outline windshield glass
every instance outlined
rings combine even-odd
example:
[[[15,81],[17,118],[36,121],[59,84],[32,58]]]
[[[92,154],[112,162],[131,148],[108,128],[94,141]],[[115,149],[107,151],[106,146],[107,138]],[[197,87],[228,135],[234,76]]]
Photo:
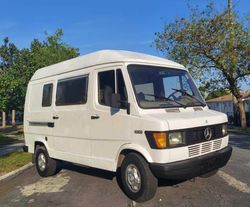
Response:
[[[130,77],[138,103],[141,108],[160,108],[179,107],[202,106],[206,105],[203,99],[200,95],[190,76],[188,72],[184,70],[153,66],[135,65],[129,65],[128,70]]]

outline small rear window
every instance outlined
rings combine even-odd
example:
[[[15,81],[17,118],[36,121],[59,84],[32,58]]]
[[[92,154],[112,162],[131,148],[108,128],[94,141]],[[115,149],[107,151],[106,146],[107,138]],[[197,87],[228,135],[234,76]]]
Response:
[[[43,86],[43,92],[42,103],[42,107],[46,107],[51,106],[52,100],[53,84],[51,83],[49,84],[47,84]]]

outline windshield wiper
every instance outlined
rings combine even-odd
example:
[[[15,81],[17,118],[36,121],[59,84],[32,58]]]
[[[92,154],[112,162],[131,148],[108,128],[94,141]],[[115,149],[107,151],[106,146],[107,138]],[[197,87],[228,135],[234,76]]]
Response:
[[[190,97],[194,99],[199,102],[202,106],[203,107],[207,106],[206,105],[205,103],[200,100],[195,96],[190,94],[186,91],[185,90],[177,89],[172,88],[172,90],[179,92],[181,92],[181,93]]]
[[[152,96],[159,99],[163,99],[167,101],[171,101],[178,104],[178,105],[183,107],[185,108],[188,106],[186,105],[181,103],[175,100],[169,99],[168,97],[162,96],[157,96],[153,94],[144,94],[143,92],[143,94],[148,96]]]

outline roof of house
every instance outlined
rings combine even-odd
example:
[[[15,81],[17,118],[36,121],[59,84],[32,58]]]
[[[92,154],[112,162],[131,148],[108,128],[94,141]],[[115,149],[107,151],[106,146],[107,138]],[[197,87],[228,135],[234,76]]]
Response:
[[[46,67],[40,69],[36,71],[31,80],[39,79],[75,70],[92,66],[97,65],[108,63],[128,62],[141,63],[145,63],[163,65],[163,66],[176,68],[185,69],[184,66],[169,60],[162,58],[141,53],[119,50],[102,50],[81,56],[65,61]]]
[[[216,98],[210,99],[206,101],[207,103],[216,102],[221,102],[232,101],[233,99],[233,98],[232,94],[228,94],[228,95],[221,96]],[[243,99],[247,99],[250,98],[250,91],[248,92],[242,93],[241,95]]]

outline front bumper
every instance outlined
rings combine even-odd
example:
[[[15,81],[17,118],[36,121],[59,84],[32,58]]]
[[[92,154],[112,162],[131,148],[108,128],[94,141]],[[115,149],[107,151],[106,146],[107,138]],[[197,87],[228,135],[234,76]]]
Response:
[[[169,179],[176,180],[181,180],[190,179],[207,173],[222,167],[226,165],[231,156],[232,152],[232,148],[231,146],[227,146],[227,147],[221,150],[201,156],[186,160],[170,163],[163,163],[165,164],[157,163],[150,163],[150,168],[155,176],[159,178]]]

